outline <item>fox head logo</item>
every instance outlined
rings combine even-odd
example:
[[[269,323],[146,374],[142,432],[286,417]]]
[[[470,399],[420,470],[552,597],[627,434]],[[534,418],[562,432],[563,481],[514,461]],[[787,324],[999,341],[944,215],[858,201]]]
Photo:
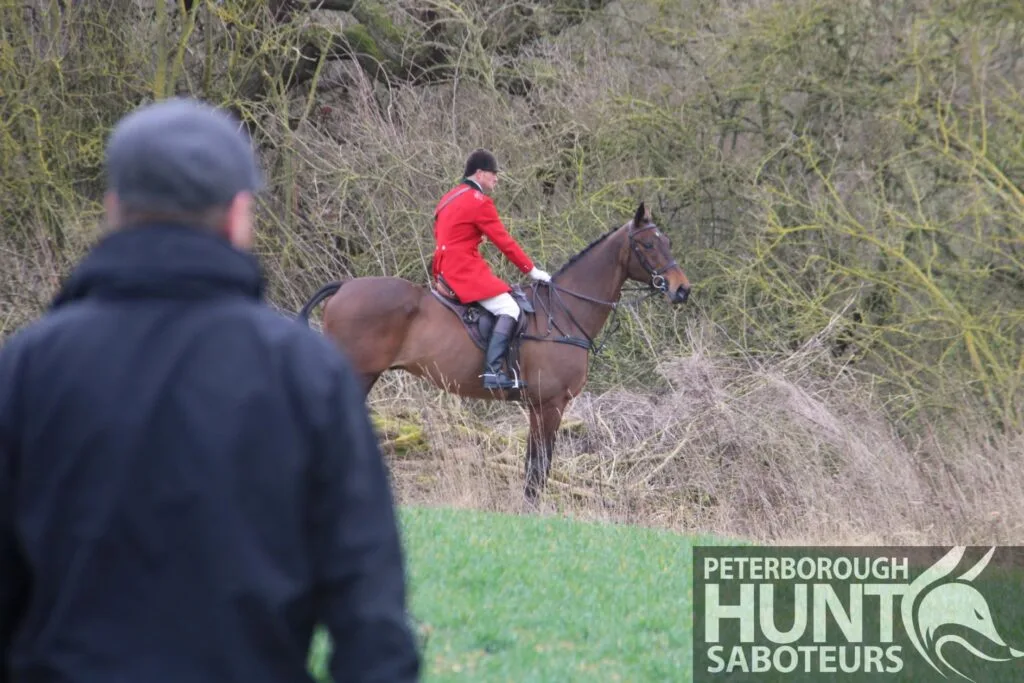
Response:
[[[992,662],[1007,661],[1024,656],[1024,652],[1009,647],[997,631],[986,599],[972,584],[988,564],[995,551],[994,547],[973,567],[955,579],[939,583],[955,570],[966,550],[966,546],[957,546],[925,571],[910,584],[901,602],[901,615],[905,629],[913,644],[928,664],[945,677],[946,675],[936,663],[936,659],[949,670],[968,680],[973,680],[952,666],[942,654],[942,648],[949,643],[956,643],[979,658]],[[961,636],[953,634],[936,637],[940,627],[954,625],[970,629],[1008,656],[998,657],[985,653]]]

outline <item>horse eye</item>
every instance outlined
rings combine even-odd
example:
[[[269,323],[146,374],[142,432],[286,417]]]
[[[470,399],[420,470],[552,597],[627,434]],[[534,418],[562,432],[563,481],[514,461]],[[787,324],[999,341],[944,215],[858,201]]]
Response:
[[[649,248],[648,249],[653,248],[653,242],[644,242],[643,245],[644,243],[645,248]]]

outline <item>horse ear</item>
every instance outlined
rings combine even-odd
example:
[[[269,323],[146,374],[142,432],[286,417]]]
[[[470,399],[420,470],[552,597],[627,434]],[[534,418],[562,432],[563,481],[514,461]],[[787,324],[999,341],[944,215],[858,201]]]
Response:
[[[648,217],[649,219],[649,214],[646,209],[644,202],[641,202],[638,207],[633,220],[633,227],[638,228],[645,224]]]

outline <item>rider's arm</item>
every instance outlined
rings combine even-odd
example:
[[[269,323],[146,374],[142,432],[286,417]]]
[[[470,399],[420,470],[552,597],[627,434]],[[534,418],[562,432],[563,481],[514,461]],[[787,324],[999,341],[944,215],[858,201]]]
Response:
[[[535,265],[532,261],[505,228],[500,219],[493,201],[489,198],[484,198],[481,202],[477,218],[477,223],[481,230],[487,237],[519,270],[525,274],[530,272]]]

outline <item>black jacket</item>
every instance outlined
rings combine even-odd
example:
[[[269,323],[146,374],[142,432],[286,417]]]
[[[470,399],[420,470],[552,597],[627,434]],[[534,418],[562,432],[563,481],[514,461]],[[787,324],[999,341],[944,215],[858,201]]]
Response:
[[[172,225],[154,225],[112,234],[100,242],[69,278],[46,317],[11,337],[0,352],[0,683],[264,683],[307,682],[307,653],[314,624],[323,622],[333,634],[333,681],[404,682],[418,680],[419,660],[407,619],[403,557],[387,475],[359,386],[347,361],[322,335],[273,311],[262,302],[263,283],[256,259],[212,235]]]

